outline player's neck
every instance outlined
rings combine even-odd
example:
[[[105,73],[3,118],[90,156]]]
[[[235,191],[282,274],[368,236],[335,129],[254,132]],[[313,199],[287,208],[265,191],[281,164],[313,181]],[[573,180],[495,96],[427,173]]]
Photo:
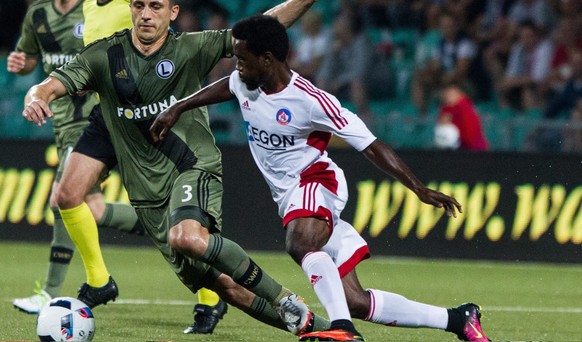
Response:
[[[135,30],[132,30],[132,42],[135,48],[141,53],[145,56],[148,56],[154,53],[159,50],[164,43],[167,38],[167,36],[163,36],[163,37],[150,44],[145,44],[141,41],[139,39],[135,33]]]
[[[54,4],[56,9],[63,14],[65,14],[69,12],[73,7],[75,7],[80,0],[58,0],[54,2]]]
[[[265,83],[262,87],[261,87],[266,94],[272,94],[280,92],[288,86],[290,82],[292,73],[288,68],[278,68],[274,73]]]

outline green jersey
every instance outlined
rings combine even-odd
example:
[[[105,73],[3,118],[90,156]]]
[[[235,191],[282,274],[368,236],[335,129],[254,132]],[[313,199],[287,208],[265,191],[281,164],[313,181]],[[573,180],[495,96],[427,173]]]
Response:
[[[132,204],[138,208],[150,208],[167,204],[175,180],[180,173],[193,169],[199,169],[221,177],[222,173],[221,155],[210,130],[208,114],[206,108],[195,109],[185,113],[162,142],[154,144],[149,133],[149,128],[156,115],[178,100],[199,90],[207,74],[221,58],[232,55],[231,34],[228,30],[187,33],[169,32],[167,39],[161,48],[150,56],[145,56],[138,52],[131,42],[131,30],[124,30],[108,38],[94,42],[71,61],[51,74],[62,81],[70,94],[83,90],[96,90],[100,95],[102,114],[118,159],[122,178]],[[194,192],[191,196],[205,196]]]
[[[48,74],[73,58],[73,57],[84,48],[83,39],[84,17],[82,8],[83,0],[67,13],[63,14],[56,10],[52,0],[40,0],[31,4],[27,12],[22,25],[22,33],[15,50],[27,53],[27,57],[37,56],[41,61],[44,71]],[[99,102],[95,93],[84,96],[77,96],[76,94],[56,100],[50,105],[54,115],[53,126],[56,131],[69,124],[81,121],[86,121],[92,108]]]

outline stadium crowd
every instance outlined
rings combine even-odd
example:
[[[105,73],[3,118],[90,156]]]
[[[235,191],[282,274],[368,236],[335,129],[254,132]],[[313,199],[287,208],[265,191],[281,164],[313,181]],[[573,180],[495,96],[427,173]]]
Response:
[[[477,127],[489,141],[489,150],[556,151],[582,154],[582,1],[570,0],[320,0],[290,33],[292,46],[290,65],[322,88],[336,94],[374,128],[376,134],[396,147],[433,148],[434,131],[445,107],[451,107],[443,99],[441,91],[452,84],[458,85],[470,100],[477,118]],[[14,79],[5,71],[6,56],[14,47],[24,12],[32,0],[2,1],[0,12],[4,25],[0,43],[0,86],[9,90],[0,94],[0,126],[18,134],[21,123],[20,108],[24,89],[36,82],[42,73],[33,74],[28,82]],[[180,15],[173,28],[178,31],[230,27],[234,21],[272,7],[277,0],[183,1]],[[228,115],[235,109],[230,103],[212,108],[217,138],[228,142],[242,144],[239,117]],[[213,81],[229,73],[235,62],[227,60],[218,65],[208,79]],[[38,129],[26,131],[25,136],[39,136]],[[458,125],[462,131],[466,125]]]

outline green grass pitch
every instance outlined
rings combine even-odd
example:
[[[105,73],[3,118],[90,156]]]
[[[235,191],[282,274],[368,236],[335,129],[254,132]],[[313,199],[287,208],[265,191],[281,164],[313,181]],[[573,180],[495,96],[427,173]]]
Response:
[[[363,286],[396,292],[411,299],[445,307],[456,306],[466,301],[472,301],[482,306],[484,315],[482,322],[484,330],[494,341],[582,341],[582,265],[563,265],[517,262],[511,263],[374,257],[358,266],[358,274]],[[120,287],[120,296],[117,302],[98,307],[94,311],[96,322],[96,341],[297,341],[296,337],[262,324],[231,307],[213,334],[199,336],[182,334],[182,330],[191,323],[193,306],[197,297],[188,291],[166,265],[160,254],[153,248],[103,246],[103,251],[109,269]],[[36,341],[35,326],[36,316],[22,313],[13,308],[11,302],[12,298],[31,295],[35,280],[44,278],[48,256],[48,244],[34,244],[2,242],[0,246],[1,273],[0,280],[1,297],[0,306],[0,341]],[[308,299],[313,311],[325,315],[302,271],[283,253],[250,252],[256,262],[282,283]],[[356,326],[368,341],[456,341],[456,337],[451,334],[431,329],[409,329],[388,327],[355,320]],[[62,292],[62,296],[76,296],[76,288],[85,280],[80,256],[76,253]]]

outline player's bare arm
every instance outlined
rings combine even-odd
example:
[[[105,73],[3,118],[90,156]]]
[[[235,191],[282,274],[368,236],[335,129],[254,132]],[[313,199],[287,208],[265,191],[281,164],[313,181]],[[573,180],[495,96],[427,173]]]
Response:
[[[440,192],[429,189],[418,179],[400,157],[386,144],[379,140],[376,140],[361,152],[379,168],[399,181],[414,192],[422,202],[441,208],[445,208],[446,215],[456,217],[456,210],[462,213],[462,208],[455,198],[446,195]]]
[[[287,28],[291,27],[317,0],[288,0],[280,4],[265,12],[264,14],[277,18],[280,23]]]
[[[46,118],[52,118],[54,115],[48,106],[48,104],[57,98],[67,95],[66,89],[62,82],[55,78],[49,76],[41,83],[30,88],[25,97],[24,102],[24,109],[22,113],[23,117],[30,122],[34,122],[38,127],[46,123]]]
[[[25,75],[29,74],[33,71],[36,66],[38,62],[38,58],[29,58],[25,52],[13,51],[8,55],[7,61],[7,71],[21,75]]]
[[[158,115],[150,127],[150,133],[155,143],[164,139],[169,131],[175,124],[178,120],[183,112],[189,110],[200,107],[223,102],[235,98],[229,89],[229,77],[227,76],[188,96],[178,101]]]

